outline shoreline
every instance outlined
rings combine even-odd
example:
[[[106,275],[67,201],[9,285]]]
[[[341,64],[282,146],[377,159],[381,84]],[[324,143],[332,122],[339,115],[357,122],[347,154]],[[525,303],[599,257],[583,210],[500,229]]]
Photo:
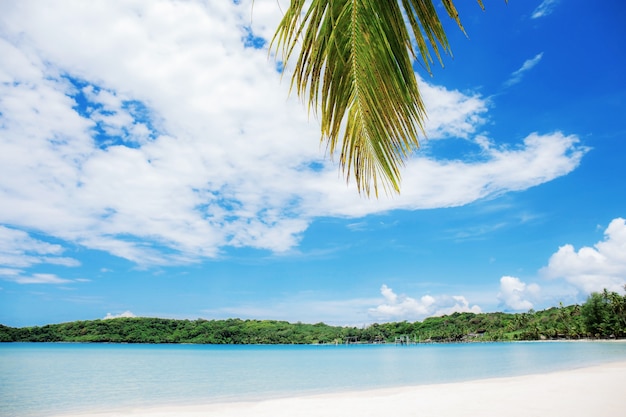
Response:
[[[481,344],[500,343],[565,343],[569,342],[578,343],[626,343],[626,337],[622,338],[609,338],[545,339],[513,340],[479,340],[414,342],[407,343],[403,344],[391,342],[375,343],[367,342],[345,343],[299,343],[295,344],[291,343],[202,343],[180,342],[119,342],[65,341],[0,341],[0,345],[25,344],[35,345],[48,344],[57,344],[61,345],[66,344],[91,345],[118,345],[139,346],[143,345],[162,346],[272,346],[319,346],[323,347],[346,346],[413,346],[446,345]]]
[[[619,415],[626,407],[626,398],[623,394],[623,388],[626,384],[626,360],[567,370],[511,377],[484,379],[461,382],[411,386],[271,399],[255,401],[163,406],[151,408],[140,408],[59,415],[55,417],[249,417],[377,416],[398,413],[408,416],[426,416],[449,417],[455,416],[498,417],[505,415],[509,417],[560,415],[571,417]]]

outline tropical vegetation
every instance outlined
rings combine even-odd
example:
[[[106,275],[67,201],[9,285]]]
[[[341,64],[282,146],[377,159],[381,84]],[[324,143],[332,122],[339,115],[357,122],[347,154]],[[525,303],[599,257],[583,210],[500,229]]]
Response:
[[[272,48],[282,53],[282,61],[288,61],[294,53],[298,54],[290,85],[320,117],[322,141],[327,143],[330,154],[339,153],[339,163],[347,178],[354,177],[359,191],[369,195],[372,189],[377,196],[379,184],[387,191],[400,192],[400,168],[409,155],[419,146],[418,133],[424,134],[425,107],[421,98],[412,63],[420,56],[423,69],[430,71],[430,65],[433,61],[431,50],[442,64],[441,53],[451,53],[449,44],[435,5],[432,0],[404,0],[390,1],[366,0],[291,0],[272,41]],[[453,0],[440,0],[447,14],[464,30]],[[482,1],[478,0],[480,7],[484,9]]]
[[[384,343],[414,343],[535,340],[595,338],[626,338],[626,296],[605,290],[601,293],[592,293],[583,305],[559,306],[540,311],[530,311],[523,313],[459,313],[438,317],[431,317],[419,322],[399,322],[375,324],[362,327],[346,327],[332,326],[322,323],[310,324],[271,320],[244,320],[238,319],[216,320],[179,320],[156,318],[122,318],[72,322],[31,327],[15,328],[0,325],[0,342],[95,342],[118,343],[187,343],[210,344],[269,344]]]

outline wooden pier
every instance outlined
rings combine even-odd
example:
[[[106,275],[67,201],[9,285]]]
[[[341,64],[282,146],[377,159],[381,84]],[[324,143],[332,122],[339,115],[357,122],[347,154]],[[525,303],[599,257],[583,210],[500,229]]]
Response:
[[[416,342],[412,342],[409,335],[403,335],[399,336],[396,336],[395,339],[395,344],[398,345],[408,345],[413,344]]]

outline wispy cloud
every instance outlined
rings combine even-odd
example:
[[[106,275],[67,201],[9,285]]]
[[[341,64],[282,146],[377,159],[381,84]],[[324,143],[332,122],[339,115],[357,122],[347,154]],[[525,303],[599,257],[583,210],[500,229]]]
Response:
[[[54,274],[42,273],[37,273],[29,275],[25,275],[20,272],[22,271],[8,271],[0,271],[0,278],[20,284],[65,284],[75,282],[74,280],[66,279],[58,277]]]
[[[559,2],[559,0],[544,0],[533,12],[531,16],[532,19],[536,19],[539,18],[544,17],[552,13],[554,9]]]
[[[368,309],[377,304],[380,300],[375,298],[328,299],[328,297],[320,294],[295,294],[283,295],[282,298],[264,301],[251,302],[244,304],[237,304],[204,310],[203,313],[208,317],[217,319],[222,318],[238,317],[244,319],[270,319],[292,321],[299,321],[307,323],[323,322],[327,324],[345,326],[345,325],[358,326],[371,324],[364,319],[367,315]]]
[[[524,74],[536,66],[541,60],[543,56],[543,53],[539,53],[534,57],[525,61],[521,67],[517,70],[512,73],[509,79],[505,82],[505,86],[509,87],[518,83],[522,80]]]
[[[16,268],[28,267],[38,264],[48,264],[72,267],[81,264],[75,259],[61,256],[65,249],[60,244],[52,244],[32,237],[26,232],[0,225],[0,265],[7,267],[18,267]]]

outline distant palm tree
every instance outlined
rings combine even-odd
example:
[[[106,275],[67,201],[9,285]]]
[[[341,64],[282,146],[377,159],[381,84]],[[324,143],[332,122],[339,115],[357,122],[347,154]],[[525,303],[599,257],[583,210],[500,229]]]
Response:
[[[327,142],[330,154],[340,149],[339,162],[347,180],[353,175],[359,191],[369,196],[372,190],[378,197],[379,183],[385,191],[400,192],[400,167],[411,153],[419,146],[418,132],[424,133],[425,108],[421,98],[413,69],[413,60],[420,56],[426,69],[430,71],[431,48],[441,63],[440,49],[447,53],[451,51],[436,9],[431,0],[292,0],[272,40],[272,46],[281,51],[285,61],[289,60],[295,51],[299,51],[291,86],[301,97],[306,96],[309,108],[320,114],[322,140]],[[446,10],[463,31],[456,8],[451,0],[440,0]]]

